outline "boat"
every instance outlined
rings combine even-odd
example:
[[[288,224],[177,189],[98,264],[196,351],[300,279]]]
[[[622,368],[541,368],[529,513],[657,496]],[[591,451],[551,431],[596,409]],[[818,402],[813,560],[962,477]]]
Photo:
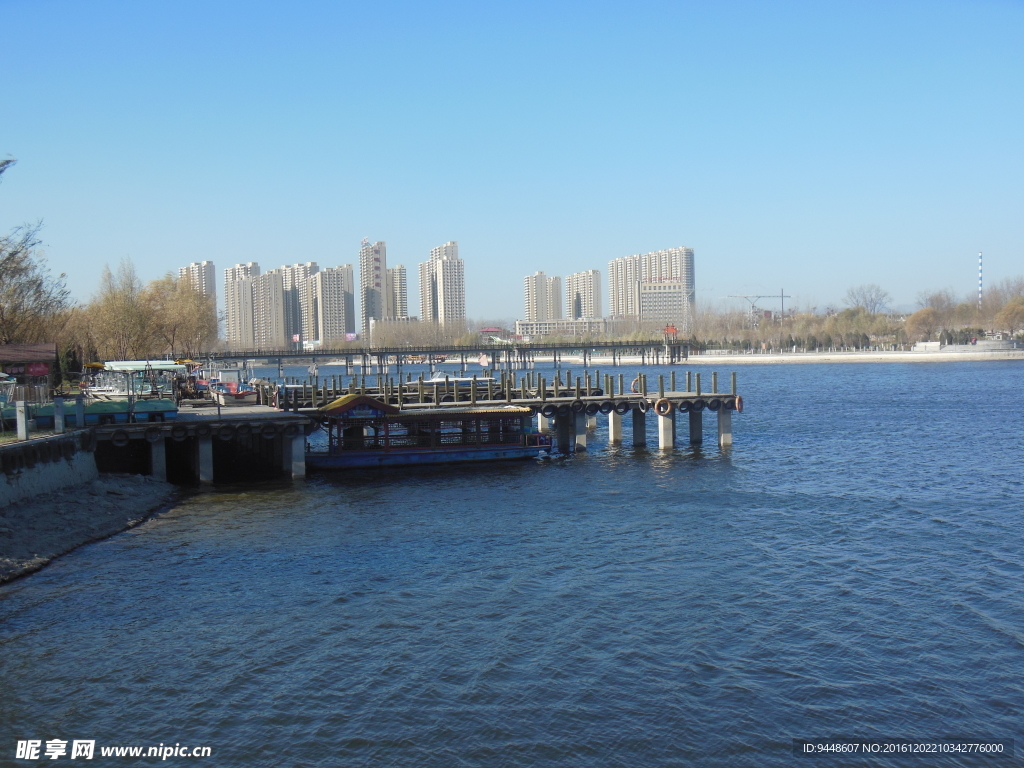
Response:
[[[256,390],[245,383],[232,381],[225,382],[211,383],[209,389],[212,397],[220,406],[232,406],[253,405],[257,404],[258,395]]]
[[[320,428],[326,432],[327,450],[306,450],[306,467],[315,470],[338,470],[360,468],[423,465],[534,458],[551,450],[551,438],[534,431],[531,408],[518,406],[490,407],[458,407],[402,410],[367,395],[346,395],[319,409]]]
[[[176,399],[178,385],[189,376],[188,366],[170,361],[141,360],[137,361],[114,361],[86,364],[88,372],[82,392],[91,400],[111,400]]]

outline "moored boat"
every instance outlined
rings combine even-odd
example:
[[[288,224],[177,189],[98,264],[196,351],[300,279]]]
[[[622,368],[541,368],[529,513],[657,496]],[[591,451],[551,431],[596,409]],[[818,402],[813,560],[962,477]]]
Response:
[[[533,458],[551,449],[550,438],[534,431],[531,408],[515,406],[493,407],[463,407],[402,410],[365,395],[350,394],[319,409],[321,427],[327,434],[327,450],[306,450],[306,464],[309,469],[332,470],[354,468],[419,465]]]

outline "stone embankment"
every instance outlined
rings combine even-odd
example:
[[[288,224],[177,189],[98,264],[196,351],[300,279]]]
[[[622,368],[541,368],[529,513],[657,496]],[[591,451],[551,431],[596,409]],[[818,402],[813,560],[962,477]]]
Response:
[[[80,486],[38,496],[0,508],[0,584],[39,569],[55,558],[84,544],[104,538],[141,523],[176,499],[179,492],[173,485],[140,475],[102,475],[97,479]]]

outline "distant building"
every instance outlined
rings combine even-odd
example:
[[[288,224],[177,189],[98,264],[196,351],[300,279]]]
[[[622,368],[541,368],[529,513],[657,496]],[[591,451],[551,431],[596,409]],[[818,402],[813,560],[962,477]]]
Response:
[[[465,304],[464,265],[459,256],[457,241],[451,241],[432,249],[429,260],[419,265],[422,321],[443,324],[465,320],[466,315]]]
[[[420,322],[418,317],[402,316],[404,317],[394,317],[379,319],[372,319],[370,325],[369,338],[371,344],[385,343],[395,338],[395,331],[403,331],[411,326]]]
[[[310,278],[320,270],[316,261],[291,265],[285,265],[279,268],[283,280],[285,323],[284,331],[286,339],[294,343],[294,337],[299,335],[299,341],[312,340],[315,336],[312,312],[312,302],[309,294]]]
[[[285,335],[287,326],[284,272],[280,269],[274,269],[252,278],[252,291],[253,321],[255,348],[262,350],[279,350],[295,348],[295,340]]]
[[[238,264],[224,271],[224,304],[225,342],[230,350],[245,351],[255,349],[254,311],[253,304],[253,279],[260,275],[260,267],[255,261],[245,264]]]
[[[541,321],[562,319],[561,292],[561,278],[556,276],[548,277],[543,271],[539,271],[524,278],[524,290],[525,320],[530,321]]]
[[[386,288],[387,273],[386,254],[386,242],[380,241],[370,244],[368,239],[363,239],[360,251],[359,263],[360,275],[360,300],[362,315],[361,329],[364,335],[369,333],[370,319],[381,319],[388,316],[388,292]]]
[[[692,248],[678,247],[649,253],[618,258],[610,262],[608,275],[610,304],[608,312],[612,318],[634,318],[640,316],[640,284],[671,280],[682,281],[691,309],[695,303],[694,266],[694,253]]]
[[[534,337],[554,335],[577,336],[602,335],[608,332],[608,322],[602,318],[593,318],[589,319],[563,319],[543,321],[534,321],[516,320],[515,335],[526,337]]]
[[[349,264],[334,268],[326,268],[315,273],[309,279],[310,323],[312,334],[308,341],[316,342],[319,346],[329,348],[333,342],[346,341],[346,334],[355,333],[354,283],[353,265]]]
[[[684,281],[667,279],[658,281],[641,283],[639,288],[640,302],[640,320],[676,324],[685,334],[688,320],[691,316],[690,293],[689,288]]]
[[[386,269],[389,300],[385,317],[403,318],[408,316],[408,297],[406,268],[402,265]]]
[[[602,317],[601,284],[600,270],[589,270],[568,275],[565,279],[565,302],[566,316],[571,319],[592,318]]]
[[[216,302],[216,271],[213,261],[193,262],[185,267],[179,268],[179,279],[188,278],[194,287],[205,296],[211,298]]]

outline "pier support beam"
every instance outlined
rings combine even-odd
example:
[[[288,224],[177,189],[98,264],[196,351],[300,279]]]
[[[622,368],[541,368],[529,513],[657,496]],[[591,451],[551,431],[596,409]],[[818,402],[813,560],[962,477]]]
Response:
[[[718,412],[718,441],[721,448],[731,447],[733,442],[732,433],[732,412],[722,407]]]
[[[282,448],[284,469],[294,479],[306,476],[305,453],[305,436],[302,434],[291,438],[286,436],[282,437],[283,444]]]
[[[691,411],[689,414],[689,435],[690,443],[694,445],[698,445],[702,444],[703,438],[703,428],[702,411]]]
[[[584,411],[575,414],[575,451],[587,451],[587,430],[588,418]]]
[[[166,447],[165,438],[161,435],[156,441],[150,444],[150,473],[153,478],[160,481],[167,481]]]
[[[575,444],[574,435],[575,431],[574,414],[564,415],[556,415],[555,419],[556,441],[557,448],[560,453],[567,454],[572,452]]]
[[[542,413],[538,413],[536,417],[537,421],[537,431],[541,434],[549,434],[551,431],[551,420],[543,415]]]
[[[54,434],[63,434],[65,431],[65,420],[64,399],[61,397],[53,397],[54,419]]]
[[[199,479],[200,485],[211,485],[213,482],[214,471],[213,462],[213,457],[212,436],[207,436],[197,437],[198,469]]]
[[[586,418],[586,428],[589,430],[596,430],[598,424],[596,415],[588,415]]]
[[[657,415],[658,422],[659,444],[659,448],[663,450],[670,450],[674,448],[676,431],[675,409],[671,413],[665,416]]]
[[[634,447],[646,446],[646,413],[637,408],[633,408],[632,413],[632,421],[633,443]]]
[[[621,443],[623,430],[622,425],[622,416],[618,413],[613,411],[608,414],[608,431],[610,443]]]
[[[17,436],[18,440],[28,440],[28,411],[26,401],[16,401],[15,407],[16,409],[16,420]]]

